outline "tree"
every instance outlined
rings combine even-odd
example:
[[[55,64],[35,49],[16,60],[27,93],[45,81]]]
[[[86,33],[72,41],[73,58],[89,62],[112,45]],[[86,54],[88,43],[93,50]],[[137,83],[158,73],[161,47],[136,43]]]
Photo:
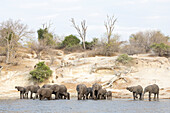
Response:
[[[86,22],[84,19],[81,23],[81,30],[80,27],[77,25],[76,24],[74,20],[74,18],[72,18],[71,21],[73,25],[73,26],[77,31],[79,35],[82,40],[84,50],[85,49],[86,49],[85,41],[86,39],[86,33],[87,29]]]
[[[32,79],[38,82],[42,82],[47,79],[51,76],[52,76],[52,70],[49,70],[51,69],[47,66],[46,66],[44,62],[38,62],[40,63],[36,64],[36,68],[32,71],[29,73],[32,75]]]
[[[162,56],[168,54],[168,50],[170,47],[170,46],[167,45],[163,43],[157,44],[156,43],[152,45],[151,48],[152,48],[154,52],[158,54],[158,56]]]
[[[43,45],[43,42],[32,42],[30,45],[31,49],[34,51],[35,51],[36,54],[38,59],[40,60],[41,58],[41,52],[46,49],[47,49],[47,47],[44,43]]]
[[[68,46],[71,47],[75,45],[77,45],[81,42],[80,41],[77,37],[73,35],[68,35],[70,36],[66,36],[63,42],[62,42],[65,47],[67,46],[68,48]]]
[[[146,53],[150,51],[151,47],[152,44],[157,43],[166,43],[168,41],[168,37],[164,35],[159,31],[147,31],[143,32],[137,32],[136,34],[132,34],[130,37],[129,41],[131,46],[133,46],[135,48],[139,48],[141,49],[141,53]]]
[[[104,23],[104,24],[106,28],[107,40],[108,38],[108,44],[110,44],[110,40],[113,33],[115,21],[116,23],[117,19],[114,19],[114,16],[111,17],[107,16],[107,19]]]
[[[14,57],[15,59],[15,51],[16,51],[15,49],[19,43],[19,42],[21,39],[30,37],[33,32],[29,30],[28,31],[28,26],[23,24],[22,24],[20,20],[12,21],[14,20],[10,19],[1,23],[0,24],[0,38],[3,43],[0,44],[3,44],[1,45],[6,47],[6,63],[11,63],[11,61]]]
[[[54,37],[52,33],[50,31],[49,33],[50,25],[51,25],[50,23],[47,27],[47,24],[46,27],[44,23],[43,28],[41,28],[38,30],[37,31],[38,35],[38,39],[40,43],[43,42],[48,46],[52,46],[55,45]]]

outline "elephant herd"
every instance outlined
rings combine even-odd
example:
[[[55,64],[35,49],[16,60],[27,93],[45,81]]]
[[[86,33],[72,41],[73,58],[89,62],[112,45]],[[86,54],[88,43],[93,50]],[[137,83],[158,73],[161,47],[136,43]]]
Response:
[[[137,97],[138,99],[138,94],[140,96],[139,99],[142,100],[144,99],[144,94],[147,92],[149,92],[149,101],[151,101],[151,95],[153,92],[154,96],[154,100],[156,100],[156,96],[157,96],[157,100],[159,100],[159,89],[158,85],[154,84],[153,85],[149,85],[146,87],[145,88],[143,93],[143,89],[142,86],[138,85],[138,86],[127,87],[126,89],[133,93],[133,95],[134,101]]]
[[[20,90],[20,99],[24,99],[24,98],[28,99],[28,94],[30,91],[30,99],[40,98],[38,99],[42,100],[46,98],[49,100],[53,99],[52,98],[52,94],[56,95],[55,96],[55,99],[70,99],[70,95],[67,91],[67,89],[65,85],[58,85],[56,84],[52,85],[46,84],[41,87],[41,88],[37,85],[31,85],[26,87],[16,86],[15,87],[19,92]],[[34,98],[32,97],[33,93],[35,93],[35,97]]]
[[[38,98],[41,100],[45,99],[51,100],[52,98],[52,94],[56,95],[55,96],[55,99],[70,99],[70,94],[71,93],[67,92],[67,89],[65,85],[60,85],[54,84],[52,85],[48,84],[44,84],[41,88],[37,85],[31,85],[26,87],[16,86],[15,87],[19,92],[20,90],[20,99],[24,99],[24,98],[28,99],[28,94],[30,91],[30,99],[33,99]],[[96,83],[91,86],[93,87],[88,87],[84,84],[78,84],[76,88],[77,94],[78,95],[77,98],[79,100],[92,99],[96,100],[101,99],[106,99],[111,100],[112,98],[112,92],[110,91],[105,90],[107,89],[102,88],[102,85]],[[139,95],[139,99],[142,100],[144,99],[144,94],[147,92],[149,92],[149,101],[151,101],[151,95],[153,92],[154,96],[154,100],[156,100],[156,94],[157,96],[157,101],[159,98],[159,89],[158,85],[154,84],[152,85],[148,85],[150,86],[145,87],[144,92],[142,86],[138,85],[138,86],[127,87],[126,89],[133,93],[133,97],[135,101],[137,97],[138,99],[138,95]],[[35,93],[35,95],[33,98],[33,93]]]
[[[106,89],[102,89],[102,86],[100,84],[96,83],[91,86],[93,87],[91,87],[86,88],[88,87],[84,84],[78,84],[76,88],[78,97],[77,96],[78,100],[93,99],[95,100],[100,99],[107,99],[111,100],[112,98],[112,92],[110,91],[107,92]]]

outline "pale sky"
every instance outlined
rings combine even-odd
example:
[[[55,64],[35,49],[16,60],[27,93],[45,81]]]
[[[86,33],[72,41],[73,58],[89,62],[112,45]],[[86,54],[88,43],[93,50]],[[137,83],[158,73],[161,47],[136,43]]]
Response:
[[[166,35],[170,35],[170,0],[0,0],[1,5],[0,6],[0,22],[4,21],[10,18],[14,20],[20,19],[23,23],[28,25],[30,29],[32,29],[36,32],[42,25],[44,23],[51,21],[52,25],[51,29],[55,34],[60,36],[73,34],[74,35],[78,35],[76,31],[72,26],[70,19],[73,17],[78,25],[83,19],[86,20],[88,28],[87,31],[87,39],[89,42],[92,38],[96,37],[101,38],[106,31],[104,25],[105,20],[107,15],[111,16],[113,15],[119,20],[115,23],[115,27],[114,34],[118,34],[121,35],[121,40],[128,40],[131,33],[135,33],[139,31],[150,30],[160,30]]]

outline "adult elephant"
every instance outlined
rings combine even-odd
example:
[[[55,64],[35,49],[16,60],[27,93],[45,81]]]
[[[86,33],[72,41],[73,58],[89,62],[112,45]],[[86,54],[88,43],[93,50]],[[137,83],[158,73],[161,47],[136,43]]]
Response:
[[[142,86],[138,85],[139,86],[133,86],[125,88],[134,94],[133,95],[134,100],[139,97],[137,96],[140,95],[140,98],[138,99],[142,100],[142,96],[143,90]]]
[[[53,90],[50,88],[42,88],[38,89],[38,90],[34,98],[35,99],[38,95],[39,97],[39,99],[42,100],[46,98],[49,100],[53,99],[51,98]]]
[[[19,92],[20,90],[20,99],[24,99],[25,98],[24,95],[26,92],[26,88],[24,87],[19,86],[15,86],[15,87]]]
[[[92,99],[92,87],[88,87],[87,90],[86,99]]]
[[[26,89],[26,96],[28,100],[28,95],[29,91],[31,94],[30,95],[30,99],[34,98],[32,96],[34,92],[36,94],[38,90],[39,89],[41,88],[37,85],[29,85],[31,86],[27,86]]]
[[[99,99],[98,95],[98,91],[103,88],[102,87],[100,84],[96,83],[94,85],[93,83],[92,89],[93,99]]]
[[[99,89],[98,92],[98,99],[106,99],[106,95],[107,93],[106,89]]]
[[[143,95],[143,99],[144,98],[144,94],[147,92],[149,92],[149,101],[151,101],[151,95],[153,92],[154,96],[154,100],[156,100],[156,94],[157,96],[157,100],[159,100],[159,86],[155,84],[151,85],[150,85],[146,87],[145,87]]]
[[[59,98],[62,99],[68,99],[69,100],[70,99],[70,95],[67,91],[67,89],[65,85],[59,85]]]
[[[87,93],[87,88],[85,84],[78,84],[76,88],[78,96],[78,100],[82,100],[83,99],[84,101]]]
[[[59,99],[59,92],[60,86],[56,84],[52,85],[48,84],[46,84],[41,87],[43,88],[49,88],[53,90],[54,91],[51,93],[55,95],[55,99]]]

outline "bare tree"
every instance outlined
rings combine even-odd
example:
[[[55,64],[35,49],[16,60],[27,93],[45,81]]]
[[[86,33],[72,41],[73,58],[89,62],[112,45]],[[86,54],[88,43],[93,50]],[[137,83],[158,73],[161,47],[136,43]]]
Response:
[[[6,51],[7,49],[6,54],[6,63],[11,63],[11,58],[12,60],[15,56],[15,51],[16,51],[15,49],[17,46],[19,42],[19,40],[23,39],[21,38],[26,38],[30,37],[33,32],[29,30],[28,31],[28,26],[21,23],[20,20],[18,20],[14,21],[10,19],[4,22],[0,23],[0,39],[4,42],[3,45],[3,46],[7,48]]]
[[[44,44],[42,43],[44,42],[39,43],[41,42],[33,42],[31,45],[31,50],[35,51],[36,54],[38,59],[40,60],[41,58],[41,52],[47,48],[48,47]]]
[[[85,49],[86,49],[85,41],[86,37],[87,25],[86,27],[86,22],[84,19],[81,23],[81,30],[80,27],[77,25],[76,24],[74,20],[74,18],[72,18],[71,21],[73,25],[73,26],[77,31],[79,35],[82,40],[84,50]]]
[[[166,43],[168,40],[168,36],[166,36],[159,31],[145,31],[143,32],[138,32],[136,33],[131,35],[129,41],[131,46],[133,46],[136,50],[136,48],[140,48],[142,51],[139,52],[141,53],[146,53],[150,51],[151,47],[152,44],[156,43],[160,44],[158,43]]]
[[[118,19],[114,19],[114,16],[110,17],[107,15],[107,19],[104,23],[104,24],[106,28],[107,37],[108,41],[108,44],[110,44],[110,40],[114,29],[114,25],[117,20]]]

